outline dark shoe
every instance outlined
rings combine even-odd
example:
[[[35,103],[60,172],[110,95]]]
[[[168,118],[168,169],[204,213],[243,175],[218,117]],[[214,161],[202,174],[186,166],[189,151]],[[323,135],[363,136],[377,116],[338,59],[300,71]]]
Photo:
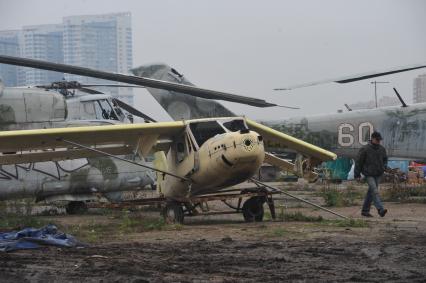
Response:
[[[373,217],[373,215],[372,215],[368,212],[362,212],[361,215],[365,217]]]
[[[387,209],[383,209],[379,211],[378,210],[378,214],[382,217],[384,217],[386,215],[387,211]]]

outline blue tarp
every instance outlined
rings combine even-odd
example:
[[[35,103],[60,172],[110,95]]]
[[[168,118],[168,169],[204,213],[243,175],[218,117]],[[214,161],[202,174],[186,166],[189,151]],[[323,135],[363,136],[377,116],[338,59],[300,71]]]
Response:
[[[23,249],[35,249],[40,247],[43,245],[49,245],[63,247],[69,247],[82,246],[82,244],[76,240],[73,236],[60,232],[55,225],[50,224],[40,229],[30,228],[26,228],[22,230],[3,233],[0,233],[0,251],[6,251],[6,252]]]
[[[323,167],[328,169],[331,174],[329,178],[334,179],[346,180],[351,169],[351,167],[353,163],[352,159],[348,158],[337,158],[336,160],[332,161],[328,161],[323,163]]]
[[[408,173],[409,161],[410,160],[389,160],[388,163],[388,167],[392,168],[393,169],[397,168],[401,170],[402,172],[407,173]]]

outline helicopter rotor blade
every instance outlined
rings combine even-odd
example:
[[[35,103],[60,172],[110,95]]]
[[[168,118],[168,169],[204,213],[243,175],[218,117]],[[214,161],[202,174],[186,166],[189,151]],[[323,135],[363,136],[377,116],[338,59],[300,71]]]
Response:
[[[80,86],[85,87],[121,87],[138,88],[145,88],[144,86],[132,85],[127,85],[111,84],[83,84]]]
[[[305,83],[284,87],[273,89],[276,91],[286,91],[306,87],[319,85],[333,82],[343,84],[364,80],[378,77],[388,75],[404,72],[415,70],[423,68],[426,68],[426,64],[424,63],[422,64],[412,65],[379,71],[375,71],[349,76],[331,79],[327,79],[319,81]]]
[[[91,94],[104,94],[103,92],[96,90],[84,87],[79,88],[77,89],[79,90],[86,93]]]
[[[192,86],[169,82],[142,77],[115,73],[96,70],[88,68],[62,64],[48,62],[39,60],[24,58],[0,55],[0,63],[34,68],[78,75],[96,78],[114,81],[147,87],[156,88],[183,93],[197,97],[227,101],[245,104],[258,107],[268,107],[277,106],[277,104],[271,103],[261,99],[237,95],[229,93],[200,88]]]

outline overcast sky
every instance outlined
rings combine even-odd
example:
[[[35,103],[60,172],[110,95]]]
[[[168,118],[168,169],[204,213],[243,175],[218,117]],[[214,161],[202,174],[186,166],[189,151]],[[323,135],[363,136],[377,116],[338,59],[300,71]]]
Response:
[[[25,25],[60,23],[63,16],[131,11],[132,15],[134,66],[155,62],[164,62],[174,67],[197,86],[260,98],[283,105],[300,106],[302,110],[290,110],[279,108],[262,109],[230,103],[223,103],[236,113],[243,114],[256,119],[278,119],[286,117],[333,112],[343,108],[344,103],[352,103],[373,99],[374,93],[369,80],[345,85],[329,84],[296,90],[289,93],[272,91],[272,88],[400,66],[426,62],[426,1],[393,0],[315,1],[232,1],[226,0],[204,1],[199,0],[187,1],[128,1],[40,0],[36,1],[12,0],[0,0],[0,29],[19,29]],[[392,87],[396,87],[408,103],[412,101],[413,79],[420,74],[426,73],[425,69],[381,78],[392,83],[379,86],[379,95],[393,95]],[[135,90],[136,103],[144,112],[165,121],[167,116],[145,90]]]

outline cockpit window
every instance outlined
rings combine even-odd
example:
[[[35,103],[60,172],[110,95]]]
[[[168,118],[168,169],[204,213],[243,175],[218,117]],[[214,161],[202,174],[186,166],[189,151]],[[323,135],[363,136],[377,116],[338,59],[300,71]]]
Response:
[[[117,114],[114,111],[112,107],[105,98],[100,100],[97,100],[95,104],[95,107],[97,119],[105,119],[118,120]]]
[[[119,116],[119,120],[123,121],[125,116],[124,115],[123,111],[121,109],[115,100],[114,98],[112,101],[114,110],[117,115]]]
[[[223,123],[223,126],[228,129],[228,130],[232,132],[236,132],[242,130],[247,130],[247,128],[243,120],[234,120],[227,122]]]
[[[225,130],[215,121],[208,121],[206,122],[190,123],[190,128],[194,137],[196,141],[200,147],[204,142],[213,137],[216,135],[225,133]]]
[[[82,102],[80,109],[80,119],[85,120],[96,119],[96,116],[95,109],[93,101],[88,101],[86,102]]]

